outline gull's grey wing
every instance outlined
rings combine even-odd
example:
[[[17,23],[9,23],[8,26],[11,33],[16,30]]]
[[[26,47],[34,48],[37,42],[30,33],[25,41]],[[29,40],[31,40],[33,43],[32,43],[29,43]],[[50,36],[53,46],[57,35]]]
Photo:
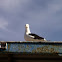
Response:
[[[45,38],[39,36],[36,34],[31,33],[28,35],[34,36],[34,39],[40,39],[40,40]]]

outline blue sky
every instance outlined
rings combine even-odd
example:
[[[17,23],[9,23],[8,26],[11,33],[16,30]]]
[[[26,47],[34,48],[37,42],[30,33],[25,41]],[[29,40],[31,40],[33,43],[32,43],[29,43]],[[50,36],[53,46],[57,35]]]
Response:
[[[31,32],[35,33],[41,36],[46,38],[47,40],[56,41],[61,41],[62,39],[62,0],[0,0],[0,41],[3,41],[1,40],[6,41],[25,41],[24,39],[25,25],[26,24],[28,23],[30,26],[30,28]]]

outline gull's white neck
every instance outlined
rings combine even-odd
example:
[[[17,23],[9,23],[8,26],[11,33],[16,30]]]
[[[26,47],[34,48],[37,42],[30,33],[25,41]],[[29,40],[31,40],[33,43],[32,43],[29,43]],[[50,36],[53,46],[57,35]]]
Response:
[[[27,34],[31,33],[30,30],[29,26],[28,28],[25,28],[25,34]]]

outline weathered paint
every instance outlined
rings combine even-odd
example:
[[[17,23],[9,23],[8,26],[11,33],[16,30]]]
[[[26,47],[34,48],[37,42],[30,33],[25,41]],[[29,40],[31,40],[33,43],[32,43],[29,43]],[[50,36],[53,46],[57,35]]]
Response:
[[[53,43],[49,42],[33,42],[35,43],[31,42],[7,42],[7,49],[5,50],[0,50],[2,52],[10,52],[17,53],[15,52],[20,53],[54,53],[60,55],[62,55],[62,43],[57,43],[51,42]]]

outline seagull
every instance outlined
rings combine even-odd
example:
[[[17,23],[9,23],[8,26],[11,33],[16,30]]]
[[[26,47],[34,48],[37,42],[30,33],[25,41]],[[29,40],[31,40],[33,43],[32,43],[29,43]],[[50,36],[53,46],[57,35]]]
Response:
[[[46,41],[46,39],[42,37],[41,37],[36,34],[30,32],[29,24],[26,24],[25,26],[25,30],[24,39],[27,41],[36,41],[41,42],[42,41]]]

